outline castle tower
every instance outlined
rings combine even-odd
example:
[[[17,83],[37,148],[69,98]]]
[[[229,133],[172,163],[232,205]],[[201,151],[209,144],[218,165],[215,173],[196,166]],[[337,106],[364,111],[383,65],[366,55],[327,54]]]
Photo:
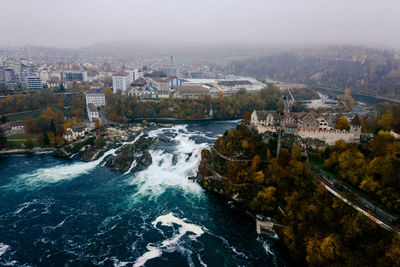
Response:
[[[354,135],[354,142],[359,142],[360,140],[361,131],[362,125],[361,127],[361,122],[358,116],[357,115],[351,120],[350,125],[350,133]]]

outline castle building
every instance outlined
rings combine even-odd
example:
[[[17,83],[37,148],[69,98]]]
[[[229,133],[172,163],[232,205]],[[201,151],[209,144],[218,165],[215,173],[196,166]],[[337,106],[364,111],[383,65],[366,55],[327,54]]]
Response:
[[[277,111],[258,111],[254,110],[251,116],[251,126],[255,128],[260,133],[271,132],[275,132],[281,129],[285,133],[297,135],[304,139],[308,138],[321,140],[322,141],[329,145],[334,145],[336,141],[341,140],[350,143],[357,143],[360,141],[361,129],[361,124],[357,115],[351,120],[349,130],[337,130],[331,128],[325,118],[321,117],[317,117],[311,113],[307,113],[303,112],[299,113],[286,113],[281,117]]]

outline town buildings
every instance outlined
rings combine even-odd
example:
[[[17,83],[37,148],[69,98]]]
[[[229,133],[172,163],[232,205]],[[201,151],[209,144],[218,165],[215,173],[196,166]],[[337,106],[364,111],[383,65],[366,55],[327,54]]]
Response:
[[[81,123],[77,123],[67,128],[63,136],[63,137],[66,141],[70,142],[77,139],[85,136],[85,133],[89,131],[89,130],[86,125],[87,124]]]
[[[196,85],[185,85],[183,86],[173,86],[172,89],[174,90],[176,99],[177,98],[186,99],[199,99],[205,96],[205,95],[209,95],[210,88],[208,87]]]
[[[86,105],[91,104],[92,104],[96,107],[106,106],[105,96],[104,92],[102,90],[98,89],[93,89],[85,92]]]
[[[124,93],[126,93],[130,85],[130,82],[129,73],[123,71],[119,71],[119,72],[113,74],[112,79],[113,88],[113,92],[115,95],[118,91],[118,90]]]
[[[159,77],[151,79],[153,80],[152,86],[156,89],[158,98],[169,98],[170,92],[171,94],[170,89],[169,83],[170,81],[166,78],[157,78]]]
[[[63,78],[68,82],[77,81],[82,82],[86,82],[87,80],[87,72],[85,71],[73,70],[63,71]]]
[[[4,132],[6,136],[8,136],[14,134],[24,133],[24,121],[22,120],[16,120],[18,121],[13,121],[2,124],[0,126]]]
[[[27,77],[26,78],[26,88],[29,90],[39,90],[43,88],[42,82],[40,77],[36,76],[29,76]]]
[[[93,122],[99,119],[100,119],[99,114],[99,113],[96,107],[93,103],[89,103],[87,106],[87,111],[88,117],[90,122]]]
[[[106,105],[105,96],[104,92],[103,92],[99,89],[92,89],[94,90],[89,90],[85,92],[86,108],[88,116],[89,121],[92,123],[98,119],[99,121],[100,119],[100,115],[98,109]]]

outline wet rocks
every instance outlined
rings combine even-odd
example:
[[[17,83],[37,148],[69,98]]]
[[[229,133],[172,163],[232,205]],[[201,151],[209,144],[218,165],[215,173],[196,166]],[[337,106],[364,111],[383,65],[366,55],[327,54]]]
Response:
[[[93,145],[96,138],[95,136],[90,136],[82,140],[80,140],[70,144],[58,149],[54,150],[53,154],[55,157],[64,158],[69,158],[73,155],[77,153],[81,152],[85,150],[85,147]]]
[[[110,167],[117,171],[127,172],[133,164],[131,171],[135,171],[142,170],[148,167],[152,162],[151,156],[149,152],[150,148],[155,142],[153,139],[140,137],[135,143],[131,144],[127,144],[122,147],[116,151],[116,155],[107,161],[106,166]]]
[[[61,148],[55,150],[52,154],[56,157],[69,159],[70,158],[78,158],[82,161],[88,162],[96,160],[103,156],[107,151],[121,147],[112,155],[110,155],[103,159],[101,163],[117,171],[127,172],[128,171],[137,171],[145,169],[153,162],[149,151],[155,142],[152,138],[146,138],[142,137],[132,143],[139,135],[143,131],[143,127],[125,127],[110,127],[106,128],[99,134],[91,133],[83,139],[71,143]],[[123,143],[129,143],[124,145],[120,147]]]

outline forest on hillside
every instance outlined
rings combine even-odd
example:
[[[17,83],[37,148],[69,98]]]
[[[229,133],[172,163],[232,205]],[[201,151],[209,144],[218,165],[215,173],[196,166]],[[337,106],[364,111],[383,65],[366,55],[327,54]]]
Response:
[[[392,51],[349,46],[351,47],[331,47],[322,49],[311,49],[276,53],[268,56],[231,62],[226,68],[230,72],[239,75],[246,75],[255,76],[260,79],[264,79],[269,78],[275,80],[296,83],[305,83],[309,85],[331,87],[341,89],[349,88],[353,92],[357,92],[377,96],[400,99],[400,59]]]
[[[398,266],[400,259],[400,241],[399,236],[384,229],[368,218],[331,194],[317,182],[308,164],[301,160],[301,148],[295,144],[292,148],[282,148],[278,158],[273,157],[273,150],[276,145],[272,138],[270,142],[264,142],[263,137],[243,124],[234,129],[230,130],[216,140],[214,146],[220,153],[229,158],[252,159],[248,161],[227,161],[223,158],[214,155],[208,150],[203,150],[199,173],[201,177],[216,176],[215,172],[221,175],[222,179],[204,179],[202,183],[203,187],[213,192],[223,192],[241,199],[241,205],[246,209],[254,213],[260,213],[273,218],[283,226],[274,228],[285,246],[292,262],[297,266]],[[386,175],[384,180],[380,181],[373,177],[373,182],[380,185],[375,188],[387,187],[387,179]],[[390,172],[397,168],[397,173],[399,165],[393,164]],[[392,149],[387,155],[392,155]],[[213,164],[215,169],[209,169]],[[392,188],[387,188],[391,193]]]

